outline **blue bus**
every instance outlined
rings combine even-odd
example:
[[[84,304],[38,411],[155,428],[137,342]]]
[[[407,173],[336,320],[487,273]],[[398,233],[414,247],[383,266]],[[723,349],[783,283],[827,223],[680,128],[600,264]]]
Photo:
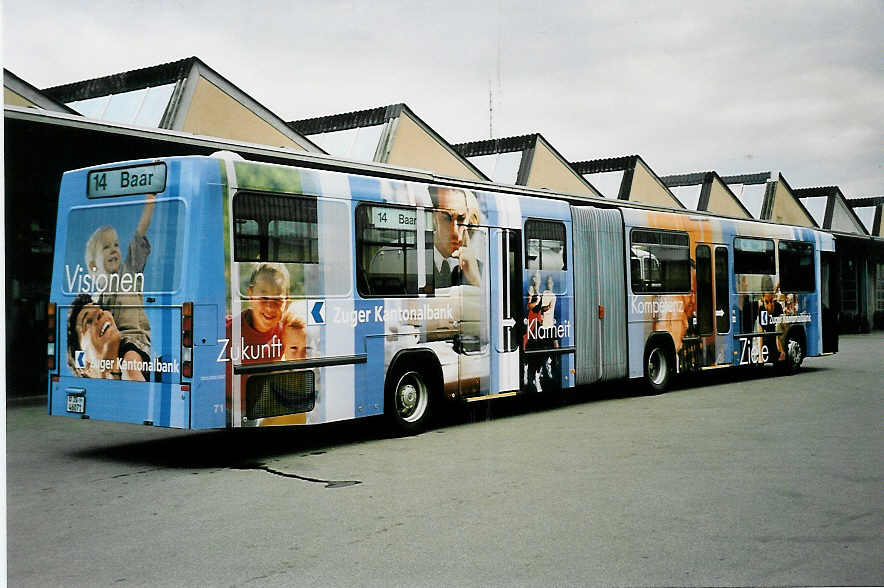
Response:
[[[213,156],[172,157],[101,165],[65,173],[61,183],[49,312],[49,414],[189,429],[314,424],[385,414],[395,430],[408,434],[423,430],[441,402],[474,402],[524,394],[548,394],[607,380],[642,377],[651,393],[663,392],[677,374],[727,367],[772,364],[792,374],[806,358],[836,351],[833,323],[824,306],[827,254],[834,251],[833,236],[816,230],[691,213],[437,177],[413,171],[305,156],[298,166],[251,162],[223,151]]]

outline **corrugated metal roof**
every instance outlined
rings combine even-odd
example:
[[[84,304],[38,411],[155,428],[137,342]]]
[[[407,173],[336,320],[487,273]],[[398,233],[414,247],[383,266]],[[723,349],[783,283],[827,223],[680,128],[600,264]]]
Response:
[[[691,186],[706,183],[710,178],[713,172],[697,172],[693,173],[664,176],[659,179],[668,187],[672,187]]]
[[[521,151],[534,147],[540,135],[538,133],[512,137],[467,142],[453,145],[454,149],[460,153],[465,157],[473,157],[504,153]]]
[[[404,104],[397,104],[344,113],[329,115],[287,122],[289,127],[303,135],[308,135],[339,131],[382,124],[391,119],[400,116]]]
[[[578,162],[572,162],[571,165],[579,175],[587,174],[602,173],[618,171],[623,171],[634,167],[635,163],[639,157],[638,155],[630,155],[619,157],[593,160]]]
[[[129,71],[103,77],[56,86],[42,90],[42,92],[61,102],[66,103],[146,88],[171,83],[187,76],[194,63],[199,60],[195,56],[177,61]]]
[[[826,196],[832,196],[830,195],[840,194],[840,189],[836,186],[823,186],[819,187],[798,188],[794,190],[796,197],[803,198]]]
[[[845,199],[849,206],[853,208],[861,207],[872,206],[884,205],[884,196],[876,196],[872,197],[865,197],[857,198]]]
[[[746,174],[742,174],[727,176],[722,176],[721,179],[725,184],[741,184],[748,185],[763,184],[770,180],[773,174],[769,171],[767,172],[762,172]]]

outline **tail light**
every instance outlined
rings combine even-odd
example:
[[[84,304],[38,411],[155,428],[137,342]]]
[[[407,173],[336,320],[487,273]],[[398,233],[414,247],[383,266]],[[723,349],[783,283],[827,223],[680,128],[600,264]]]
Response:
[[[47,310],[47,367],[50,371],[55,370],[56,364],[56,304],[53,302],[49,302]]]
[[[191,348],[193,344],[193,302],[185,302],[182,306],[182,345],[187,348]]]
[[[181,337],[183,351],[181,368],[183,377],[191,378],[193,374],[192,356],[193,338],[193,302],[184,302],[182,305],[182,314]]]

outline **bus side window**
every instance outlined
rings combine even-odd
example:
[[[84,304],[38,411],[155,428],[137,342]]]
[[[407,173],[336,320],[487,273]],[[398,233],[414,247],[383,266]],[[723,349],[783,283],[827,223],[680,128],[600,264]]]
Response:
[[[293,297],[333,296],[346,295],[351,291],[351,230],[347,223],[336,222],[348,214],[348,205],[338,200],[290,194],[273,194],[242,192],[235,195],[233,201],[233,260],[239,264],[284,263],[290,275],[288,294]],[[247,285],[241,280],[253,271],[255,267],[245,266],[240,268],[240,293],[245,294]]]
[[[234,260],[238,262],[251,262],[256,261],[313,264],[319,263],[319,242],[317,222],[317,204],[315,199],[301,197],[246,193],[236,195],[233,202],[234,222]]]
[[[734,237],[733,266],[734,272],[737,276],[737,292],[744,293],[773,292],[777,284],[775,250],[775,245],[773,239],[742,237]]]
[[[525,265],[526,269],[532,269],[558,271],[567,269],[565,226],[560,222],[550,221],[528,220],[525,224],[526,246],[526,254]]]
[[[236,258],[239,260],[247,259],[256,261],[260,260],[260,236],[258,222],[252,219],[240,219],[234,220],[234,227],[236,254]]]
[[[779,256],[780,288],[782,292],[814,292],[815,286],[814,249],[812,243],[791,241],[780,241],[778,244]]]
[[[396,296],[417,295],[421,290],[418,272],[418,255],[424,251],[424,292],[432,292],[433,268],[432,254],[433,248],[432,213],[409,208],[363,204],[356,209],[356,221],[357,289],[362,296]],[[418,214],[423,214],[424,242],[418,246]]]
[[[631,233],[630,266],[632,289],[633,293],[686,293],[691,291],[689,238],[686,233],[651,229],[634,229]]]
[[[735,274],[758,275],[772,275],[776,274],[774,251],[774,245],[771,239],[736,237],[734,241],[734,270]]]

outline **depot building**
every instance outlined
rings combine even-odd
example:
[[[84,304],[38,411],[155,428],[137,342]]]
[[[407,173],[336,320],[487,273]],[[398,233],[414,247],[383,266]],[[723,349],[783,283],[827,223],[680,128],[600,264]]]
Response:
[[[823,302],[839,313],[841,332],[863,332],[884,328],[884,195],[845,195],[837,186],[793,187],[782,171],[721,175],[714,170],[684,171],[660,175],[639,154],[577,159],[565,157],[541,132],[451,144],[407,105],[401,103],[286,122],[196,56],[181,60],[41,89],[26,82],[27,73],[4,70],[6,261],[7,392],[10,397],[46,394],[46,319],[60,178],[64,171],[101,163],[175,155],[206,155],[225,149],[250,160],[283,163],[296,162],[298,153],[315,153],[426,170],[435,174],[470,180],[520,185],[562,193],[630,201],[683,210],[698,210],[735,218],[753,218],[829,231],[836,236],[838,289]],[[146,174],[124,179],[136,192],[150,185],[151,178]],[[698,153],[697,169],[704,169]]]

